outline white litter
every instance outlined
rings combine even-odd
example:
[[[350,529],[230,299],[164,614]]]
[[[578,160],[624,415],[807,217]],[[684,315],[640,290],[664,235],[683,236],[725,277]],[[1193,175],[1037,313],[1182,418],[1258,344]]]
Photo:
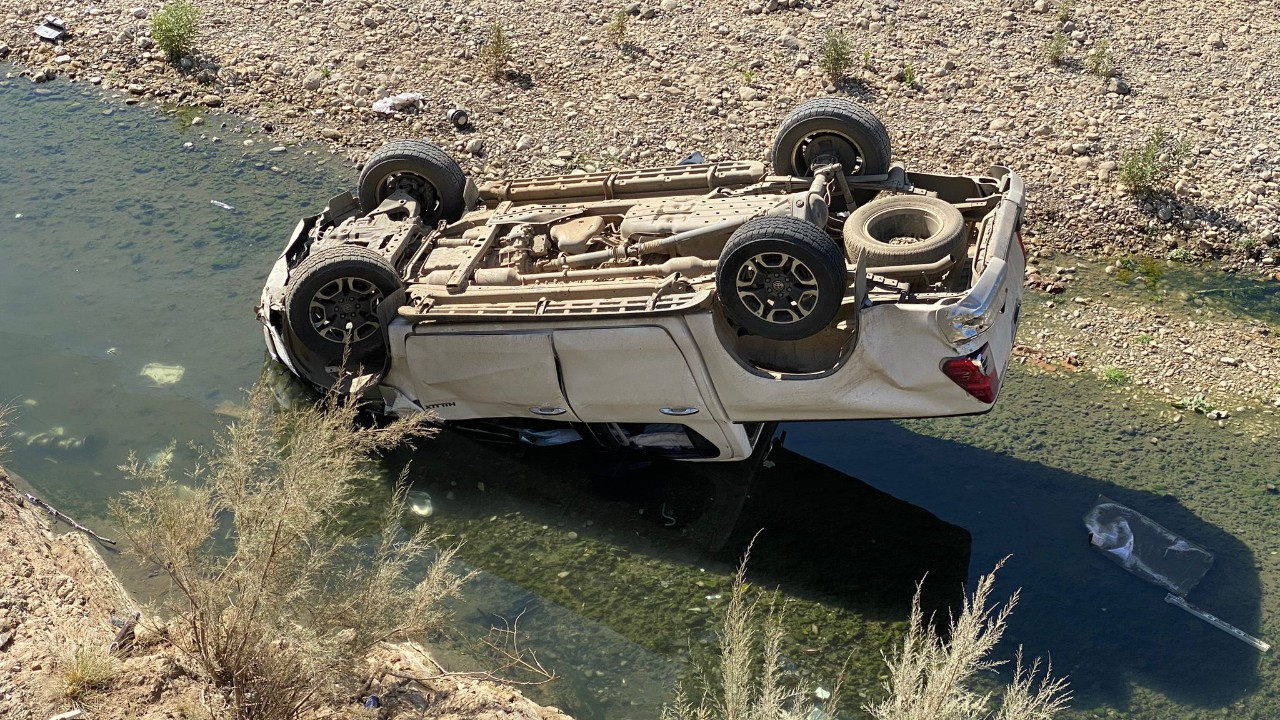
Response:
[[[408,508],[412,513],[421,517],[428,517],[432,515],[434,510],[432,499],[428,493],[424,491],[416,490],[407,492],[406,501]]]
[[[227,210],[236,210],[233,206],[227,203],[221,201],[215,200],[211,200],[211,204],[217,207]]]
[[[412,106],[416,108],[420,108],[424,97],[421,93],[411,92],[407,92],[383,98],[374,102],[372,108],[374,111],[385,114],[391,114],[399,110]]]
[[[156,363],[146,364],[139,374],[152,380],[158,386],[169,386],[178,383],[182,378],[185,373],[185,369],[181,366],[173,366]]]

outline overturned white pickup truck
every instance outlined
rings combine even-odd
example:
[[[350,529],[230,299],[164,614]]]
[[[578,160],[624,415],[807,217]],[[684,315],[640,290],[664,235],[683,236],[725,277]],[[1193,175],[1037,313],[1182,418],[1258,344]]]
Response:
[[[321,214],[301,220],[268,278],[258,311],[271,355],[296,375],[320,387],[361,393],[387,414],[430,412],[445,421],[498,418],[545,430],[550,420],[601,442],[689,459],[734,460],[750,455],[762,425],[768,421],[923,417],[985,413],[996,400],[1018,325],[1025,254],[1018,234],[1025,201],[1021,179],[1005,168],[974,177],[911,172],[892,162],[887,130],[871,112],[844,99],[822,98],[806,102],[782,122],[772,149],[773,174],[760,162],[725,162],[472,183],[443,151],[422,141],[393,141],[368,158],[355,191],[338,195]]]

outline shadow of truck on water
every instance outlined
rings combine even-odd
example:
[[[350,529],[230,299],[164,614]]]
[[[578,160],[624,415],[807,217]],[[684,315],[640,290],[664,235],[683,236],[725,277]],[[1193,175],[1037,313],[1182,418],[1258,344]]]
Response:
[[[1010,621],[1001,657],[1011,657],[1016,644],[1023,644],[1028,656],[1051,657],[1056,674],[1069,674],[1077,710],[1102,705],[1128,711],[1134,684],[1149,688],[1181,704],[1211,708],[1228,705],[1259,688],[1259,652],[1162,601],[1166,591],[1126,573],[1089,546],[1082,518],[1102,494],[1139,511],[1216,555],[1215,565],[1187,599],[1251,634],[1260,633],[1261,583],[1252,551],[1232,534],[1195,516],[1172,496],[1133,490],[1094,478],[919,433],[891,422],[789,424],[787,445],[796,452],[839,469],[905,501],[913,503],[972,533],[973,576],[990,570],[1001,557],[1013,555],[999,576],[994,597],[1003,598],[1021,587],[1021,600]],[[829,513],[856,513],[858,509],[830,507]],[[821,528],[826,518],[813,517],[813,527]]]

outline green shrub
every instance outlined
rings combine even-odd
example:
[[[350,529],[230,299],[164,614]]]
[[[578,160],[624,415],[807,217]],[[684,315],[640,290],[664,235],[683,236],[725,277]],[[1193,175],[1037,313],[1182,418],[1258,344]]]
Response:
[[[1115,59],[1110,47],[1110,41],[1104,38],[1097,41],[1087,56],[1087,67],[1092,74],[1102,77],[1110,77],[1115,71]]]
[[[153,19],[151,34],[158,47],[165,52],[170,61],[176,61],[190,53],[199,30],[200,11],[191,0],[172,0],[156,13]]]
[[[1061,63],[1065,55],[1067,44],[1067,38],[1065,34],[1059,30],[1055,32],[1046,47],[1045,56],[1052,64],[1057,65]]]
[[[1063,0],[1059,4],[1057,10],[1057,20],[1064,23],[1070,19],[1075,9],[1075,0]]]
[[[826,34],[820,57],[820,66],[831,82],[836,83],[842,80],[850,69],[854,66],[853,46],[843,31],[835,30],[828,30]]]
[[[1189,142],[1182,140],[1174,140],[1162,127],[1156,127],[1142,146],[1124,153],[1119,166],[1119,178],[1121,183],[1134,193],[1143,195],[1151,193],[1167,182],[1175,168],[1189,149]]]
[[[486,73],[490,78],[497,79],[503,77],[512,54],[512,45],[503,28],[499,23],[493,23],[490,27],[489,37],[486,43],[480,48],[480,57]]]
[[[1103,379],[1106,385],[1116,387],[1124,385],[1128,380],[1128,375],[1123,369],[1116,366],[1109,366],[1103,369]]]
[[[907,85],[915,85],[917,78],[917,74],[912,62],[908,61],[905,65],[903,71],[903,83]]]
[[[606,35],[610,43],[616,47],[620,47],[625,43],[627,32],[628,16],[625,11],[618,11],[606,26]]]

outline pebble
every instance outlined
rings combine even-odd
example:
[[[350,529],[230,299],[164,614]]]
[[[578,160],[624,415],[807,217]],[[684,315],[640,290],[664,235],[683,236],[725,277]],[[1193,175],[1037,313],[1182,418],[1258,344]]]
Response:
[[[201,103],[208,107],[214,108],[219,107],[223,104],[223,100],[219,95],[213,94],[207,94],[202,97]]]
[[[322,128],[320,132],[321,137],[332,140],[337,140],[341,138],[341,134],[340,131],[334,128]]]
[[[514,147],[515,151],[525,151],[534,147],[534,140],[531,136],[526,134],[521,136],[516,143]]]
[[[481,153],[484,147],[484,142],[482,138],[473,138],[466,143],[465,148],[465,152],[474,155]]]
[[[288,149],[284,146],[274,146],[267,151],[271,154],[277,155],[285,153]]]

